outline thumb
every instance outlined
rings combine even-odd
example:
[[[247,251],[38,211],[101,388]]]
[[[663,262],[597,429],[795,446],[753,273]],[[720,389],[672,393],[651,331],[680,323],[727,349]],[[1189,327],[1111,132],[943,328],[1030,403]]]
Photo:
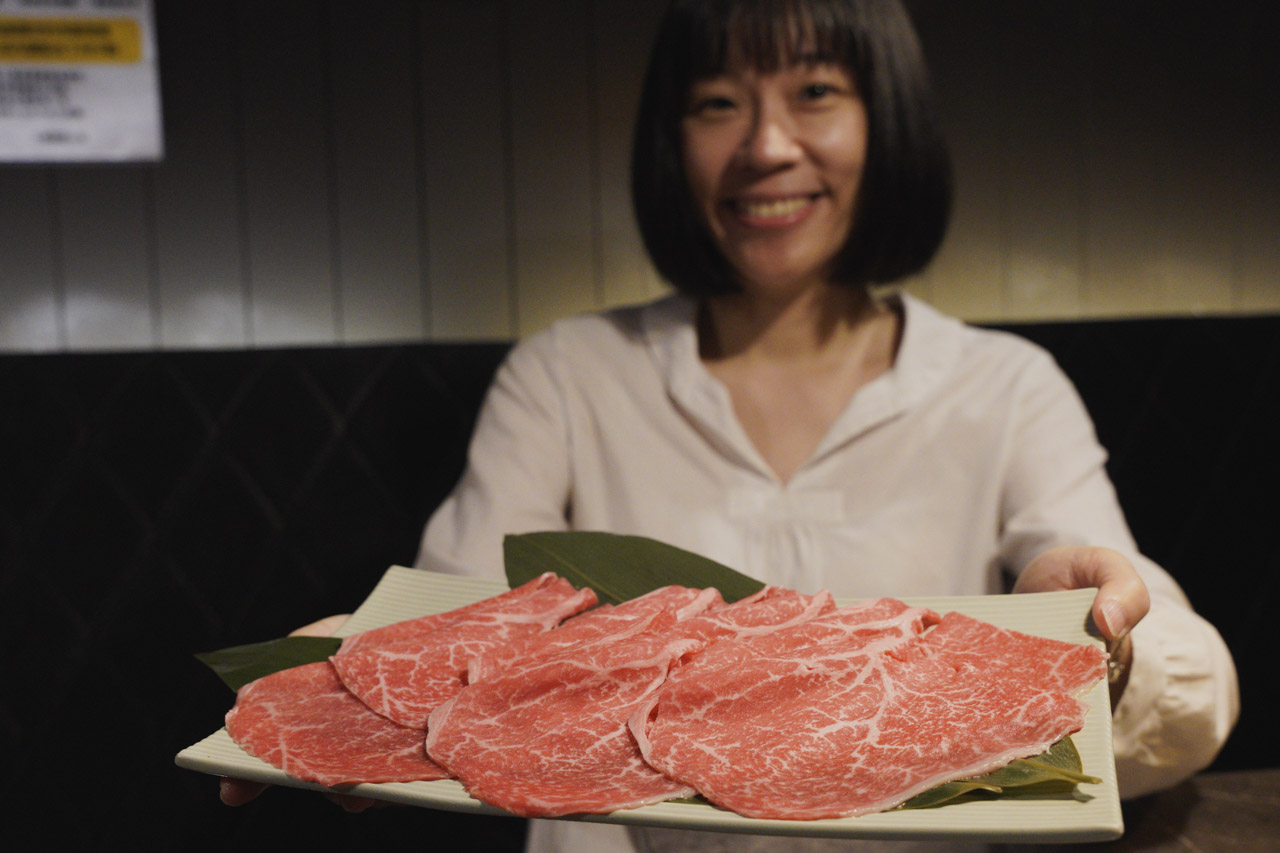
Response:
[[[1092,606],[1092,617],[1105,639],[1112,644],[1123,638],[1149,611],[1150,601],[1146,586],[1129,560],[1117,551],[1098,547],[1062,547],[1045,552],[1032,561],[1021,574],[1014,588],[1014,592],[1035,592],[1094,588],[1098,590]]]
[[[1145,617],[1150,607],[1149,594],[1145,584],[1130,561],[1118,552],[1102,548],[1096,548],[1081,556],[1080,574],[1099,590],[1095,597],[1092,610],[1094,620],[1106,640],[1112,645],[1121,641],[1138,622]]]

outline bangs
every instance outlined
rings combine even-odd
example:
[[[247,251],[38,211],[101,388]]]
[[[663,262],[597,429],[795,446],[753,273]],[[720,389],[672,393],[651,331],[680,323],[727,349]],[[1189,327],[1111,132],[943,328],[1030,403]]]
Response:
[[[772,73],[794,65],[833,63],[855,72],[858,64],[857,46],[850,34],[856,30],[851,3],[826,0],[749,0],[736,3],[726,15],[723,2],[708,4],[703,19],[691,22],[687,57],[691,80],[714,77],[734,68],[750,68],[763,73]]]

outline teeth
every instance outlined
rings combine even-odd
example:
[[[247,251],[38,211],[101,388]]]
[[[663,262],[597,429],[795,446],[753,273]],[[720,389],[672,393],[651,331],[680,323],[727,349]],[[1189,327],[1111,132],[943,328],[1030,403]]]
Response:
[[[803,196],[787,199],[764,201],[737,201],[737,208],[743,213],[749,216],[761,218],[782,218],[793,214],[807,206],[811,202],[808,197]]]

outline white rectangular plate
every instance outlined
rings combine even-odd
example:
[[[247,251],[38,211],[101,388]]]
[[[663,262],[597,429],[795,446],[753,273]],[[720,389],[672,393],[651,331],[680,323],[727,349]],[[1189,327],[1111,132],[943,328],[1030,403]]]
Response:
[[[896,839],[958,839],[1003,842],[1079,842],[1108,840],[1121,836],[1123,828],[1111,748],[1111,718],[1107,685],[1100,681],[1085,698],[1090,708],[1084,728],[1073,737],[1086,773],[1102,779],[1099,784],[1079,784],[1075,793],[1042,798],[977,801],[919,810],[885,812],[855,818],[793,821],[749,819],[708,805],[672,802],[602,815],[568,819],[774,835]],[[1102,644],[1087,628],[1093,589],[1041,594],[962,597],[903,598],[908,604],[928,606],[942,614],[953,610],[1008,628],[1068,642]],[[339,633],[345,635],[430,613],[447,611],[505,590],[504,583],[392,567]],[[317,784],[301,782],[242,751],[222,729],[179,753],[175,761],[180,767],[207,773],[302,788],[326,790]],[[346,792],[413,806],[485,814],[507,814],[471,798],[457,781],[361,784]]]

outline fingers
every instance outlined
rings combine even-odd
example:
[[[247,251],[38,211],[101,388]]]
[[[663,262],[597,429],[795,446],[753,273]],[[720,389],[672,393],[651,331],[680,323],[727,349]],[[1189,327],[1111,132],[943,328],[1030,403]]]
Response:
[[[373,806],[378,804],[378,801],[370,798],[350,795],[338,794],[325,794],[326,799],[334,803],[349,813],[360,813]]]
[[[220,798],[224,804],[235,807],[244,805],[254,800],[264,792],[271,785],[226,777],[220,779],[219,791]],[[327,792],[324,797],[349,813],[358,813],[380,803],[372,798]]]
[[[319,636],[323,637],[330,636],[344,624],[351,614],[336,614],[316,621],[290,632],[289,636]]]
[[[1122,639],[1107,644],[1108,657],[1107,674],[1111,706],[1113,710],[1117,708],[1127,685],[1133,657],[1133,646],[1130,635],[1126,634]]]
[[[228,806],[238,807],[254,800],[270,786],[266,784],[231,778],[223,777],[220,781],[219,792],[221,801]]]

